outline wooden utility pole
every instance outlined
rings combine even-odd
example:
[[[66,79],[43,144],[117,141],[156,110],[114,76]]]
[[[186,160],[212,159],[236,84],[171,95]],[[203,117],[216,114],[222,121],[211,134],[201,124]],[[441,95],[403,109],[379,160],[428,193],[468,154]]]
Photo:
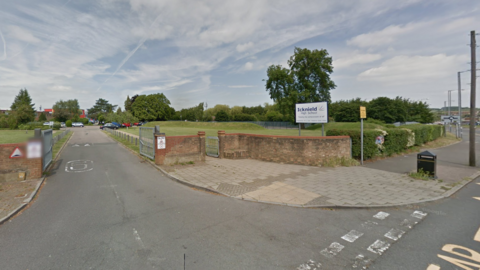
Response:
[[[469,141],[470,145],[469,146],[469,166],[476,167],[475,143],[475,139],[476,115],[476,100],[475,102],[476,96],[476,38],[475,31],[471,31],[470,35],[471,39],[470,45],[471,49],[471,86],[470,109],[470,120]]]

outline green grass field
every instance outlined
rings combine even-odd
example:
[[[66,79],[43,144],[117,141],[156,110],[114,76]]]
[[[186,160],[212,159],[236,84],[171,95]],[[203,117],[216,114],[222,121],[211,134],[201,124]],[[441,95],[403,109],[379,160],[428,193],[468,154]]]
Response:
[[[221,123],[199,122],[166,121],[164,122],[151,122],[145,125],[145,127],[153,127],[156,125],[160,125],[160,132],[164,133],[168,136],[195,135],[200,131],[205,131],[207,136],[216,136],[219,130],[223,130],[227,133],[244,133],[251,134],[274,135],[297,136],[299,135],[298,129],[266,129],[258,125],[249,123]],[[360,123],[329,123],[325,125],[325,132],[330,129],[360,129]],[[302,136],[322,136],[321,124],[309,129],[305,129],[300,132]],[[139,129],[135,127],[127,129],[122,127],[121,131],[127,132],[135,135],[139,135]],[[382,126],[375,124],[365,123],[363,128],[368,129],[378,128]]]
[[[34,137],[34,131],[32,130],[26,130],[28,131],[20,130],[0,130],[0,144],[16,143],[20,143],[25,142],[30,138]],[[54,130],[53,132],[54,134],[58,131]]]

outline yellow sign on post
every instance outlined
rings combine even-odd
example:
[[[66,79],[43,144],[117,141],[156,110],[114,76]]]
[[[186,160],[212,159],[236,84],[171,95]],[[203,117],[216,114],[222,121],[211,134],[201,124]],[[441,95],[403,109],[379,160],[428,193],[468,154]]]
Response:
[[[366,107],[362,106],[360,106],[360,118],[363,119],[367,118],[366,115]]]

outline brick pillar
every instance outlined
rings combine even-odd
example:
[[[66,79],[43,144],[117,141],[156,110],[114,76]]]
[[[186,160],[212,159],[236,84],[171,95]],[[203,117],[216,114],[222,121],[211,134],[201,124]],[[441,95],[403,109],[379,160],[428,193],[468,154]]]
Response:
[[[198,132],[200,147],[200,159],[201,161],[205,161],[206,152],[205,137],[205,133],[204,131],[200,131]]]
[[[224,157],[225,141],[225,131],[218,131],[219,145],[219,158],[223,158]]]
[[[163,165],[167,151],[167,146],[168,142],[166,139],[165,133],[156,133],[154,134],[155,138],[154,142],[155,156],[155,164],[159,165]],[[157,137],[165,137],[165,149],[158,149],[157,143],[158,141]]]

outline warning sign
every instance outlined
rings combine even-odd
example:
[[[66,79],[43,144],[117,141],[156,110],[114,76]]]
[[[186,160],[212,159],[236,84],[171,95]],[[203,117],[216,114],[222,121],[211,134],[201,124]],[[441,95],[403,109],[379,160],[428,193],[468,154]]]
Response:
[[[12,153],[11,152],[10,158],[20,158],[24,157],[23,153],[21,151],[17,146]]]

